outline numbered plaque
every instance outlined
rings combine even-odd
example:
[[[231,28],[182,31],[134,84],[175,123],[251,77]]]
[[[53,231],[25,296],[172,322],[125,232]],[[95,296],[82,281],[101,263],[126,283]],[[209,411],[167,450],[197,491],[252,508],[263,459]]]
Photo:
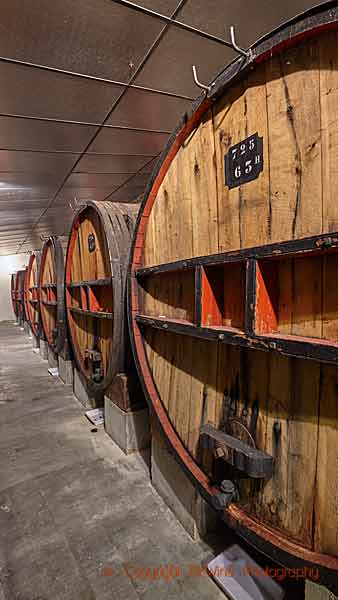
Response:
[[[235,145],[230,148],[228,153],[225,157],[225,183],[230,189],[247,183],[257,178],[263,169],[263,138],[258,136],[257,132]]]

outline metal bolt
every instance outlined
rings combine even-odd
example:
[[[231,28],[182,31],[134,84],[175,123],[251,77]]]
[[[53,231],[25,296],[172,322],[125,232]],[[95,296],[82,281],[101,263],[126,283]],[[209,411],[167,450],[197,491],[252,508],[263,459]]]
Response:
[[[220,488],[223,493],[228,494],[234,494],[236,489],[234,483],[230,480],[223,480],[221,483]]]
[[[222,448],[220,447],[218,447],[214,449],[214,454],[215,458],[221,458],[223,456],[223,452],[224,453]]]
[[[214,449],[214,455],[216,459],[221,458],[225,458],[229,455],[228,454],[227,448],[219,446]]]

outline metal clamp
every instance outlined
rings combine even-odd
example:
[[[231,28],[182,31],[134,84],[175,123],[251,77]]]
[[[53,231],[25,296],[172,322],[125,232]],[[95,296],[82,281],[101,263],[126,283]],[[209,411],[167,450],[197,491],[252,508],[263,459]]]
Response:
[[[85,358],[87,358],[93,362],[101,362],[102,358],[101,353],[98,351],[94,349],[92,349],[86,348],[84,352]]]
[[[333,245],[336,240],[329,236],[325,237],[318,239],[315,243],[316,246],[321,249],[329,248]]]
[[[86,348],[85,351],[85,358],[92,362],[92,373],[91,378],[94,383],[100,383],[103,378],[102,356],[99,350]]]
[[[216,448],[216,457],[223,460],[237,470],[241,471],[248,477],[255,479],[268,479],[272,476],[274,468],[274,460],[272,456],[255,448],[239,439],[223,432],[214,427],[211,423],[207,423],[200,428],[200,447],[214,452]]]
[[[211,501],[212,505],[215,509],[220,511],[225,509],[233,502],[239,501],[239,493],[234,483],[230,480],[223,480],[220,485],[220,493],[214,496]]]

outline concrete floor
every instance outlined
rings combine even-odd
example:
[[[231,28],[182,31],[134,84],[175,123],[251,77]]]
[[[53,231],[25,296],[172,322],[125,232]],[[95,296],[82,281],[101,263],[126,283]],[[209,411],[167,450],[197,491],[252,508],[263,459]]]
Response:
[[[225,598],[214,583],[205,576],[189,577],[189,565],[199,565],[212,551],[206,543],[193,542],[151,486],[145,457],[133,455],[126,457],[100,427],[96,434],[83,414],[83,408],[74,398],[70,389],[48,374],[46,364],[32,349],[30,339],[12,323],[0,323],[0,600],[174,600],[218,600]],[[180,575],[169,582],[144,571],[144,567],[165,567],[169,565],[181,568]]]

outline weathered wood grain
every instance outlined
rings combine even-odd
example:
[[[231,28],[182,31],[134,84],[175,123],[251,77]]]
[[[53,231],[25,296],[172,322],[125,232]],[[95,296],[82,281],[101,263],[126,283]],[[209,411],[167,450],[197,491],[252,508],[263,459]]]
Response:
[[[143,259],[144,267],[197,256],[319,235],[338,230],[338,211],[336,197],[338,182],[337,150],[338,142],[338,33],[330,31],[304,41],[293,48],[277,52],[228,89],[212,106],[178,152],[163,181],[148,219]],[[338,555],[337,478],[336,452],[338,423],[336,400],[338,385],[335,369],[315,362],[281,357],[274,353],[245,350],[177,335],[154,332],[144,338],[154,380],[172,424],[194,458],[211,477],[215,476],[215,459],[199,451],[198,432],[200,425],[208,420],[218,428],[234,427],[237,436],[246,435],[260,448],[275,458],[275,473],[270,481],[260,484],[236,480],[241,494],[239,503],[250,515],[308,549]],[[336,297],[337,254],[312,255],[304,258],[279,255],[275,259],[258,261],[256,331],[338,342],[338,311]],[[202,326],[243,327],[245,294],[241,277],[233,264],[226,268],[204,268],[202,280]],[[184,291],[194,287],[186,274],[171,273],[170,277],[151,278],[145,292],[140,289],[145,314],[187,320],[192,316],[193,297]],[[263,138],[264,168],[256,180],[232,189],[226,185],[224,159],[230,148],[255,132]],[[240,423],[230,425],[234,414]]]
[[[319,54],[318,45],[316,41],[290,50],[271,59],[266,65],[267,83],[268,138],[271,205],[270,241],[280,241],[320,233],[322,229],[322,172],[321,149],[321,120],[319,98]]]
[[[68,249],[66,270],[68,287],[66,295],[67,313],[71,340],[77,364],[89,385],[94,385],[93,372],[94,367],[86,352],[96,351],[100,353],[100,368],[101,388],[107,389],[118,372],[131,371],[131,352],[127,351],[128,345],[126,315],[126,275],[131,239],[138,211],[138,205],[107,202],[100,203],[88,202],[75,217],[70,234],[71,242]],[[71,311],[72,308],[80,308],[89,314],[78,314]]]

